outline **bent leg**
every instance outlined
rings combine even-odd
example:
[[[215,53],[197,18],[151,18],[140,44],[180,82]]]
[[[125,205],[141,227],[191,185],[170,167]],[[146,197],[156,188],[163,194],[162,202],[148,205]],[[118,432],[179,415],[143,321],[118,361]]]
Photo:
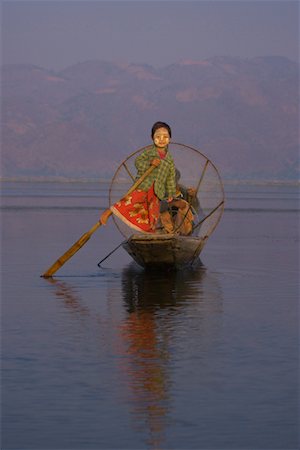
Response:
[[[174,228],[173,221],[171,215],[169,211],[165,211],[161,213],[160,214],[160,218],[163,229],[168,233],[174,233]]]

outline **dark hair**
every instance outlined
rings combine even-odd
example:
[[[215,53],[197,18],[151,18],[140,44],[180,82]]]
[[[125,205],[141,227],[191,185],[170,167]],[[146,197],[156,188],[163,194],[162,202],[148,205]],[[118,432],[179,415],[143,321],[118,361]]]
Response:
[[[161,128],[165,128],[168,132],[170,137],[170,139],[172,135],[170,126],[167,123],[158,121],[159,122],[154,123],[154,124],[151,131],[151,137],[153,138],[154,135],[157,129]]]

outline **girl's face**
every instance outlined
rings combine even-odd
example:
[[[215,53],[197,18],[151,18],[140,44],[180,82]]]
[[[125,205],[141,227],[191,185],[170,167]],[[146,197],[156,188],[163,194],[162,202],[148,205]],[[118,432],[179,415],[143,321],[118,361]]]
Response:
[[[153,136],[153,141],[156,147],[160,148],[164,148],[169,144],[170,140],[170,136],[168,130],[164,128],[158,128],[155,132]]]

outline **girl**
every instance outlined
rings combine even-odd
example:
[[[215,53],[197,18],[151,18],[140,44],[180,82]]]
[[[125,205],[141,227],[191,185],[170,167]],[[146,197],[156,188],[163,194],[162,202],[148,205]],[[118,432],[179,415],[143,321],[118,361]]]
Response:
[[[137,171],[137,175],[136,179],[139,179],[152,164],[155,168],[144,181],[140,184],[138,188],[130,194],[126,196],[112,206],[101,215],[100,222],[105,224],[109,216],[113,213],[129,226],[138,231],[149,233],[154,233],[157,227],[157,223],[160,216],[160,200],[172,201],[176,194],[175,167],[173,159],[168,150],[168,146],[172,134],[170,126],[163,122],[157,122],[152,126],[151,135],[154,144],[150,149],[146,149],[143,153],[136,158],[135,163]]]

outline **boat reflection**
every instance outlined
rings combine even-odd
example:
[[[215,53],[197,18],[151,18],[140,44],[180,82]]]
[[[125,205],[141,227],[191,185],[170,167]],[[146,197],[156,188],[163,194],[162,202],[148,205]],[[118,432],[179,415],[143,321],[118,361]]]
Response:
[[[180,270],[145,270],[133,263],[123,269],[122,276],[122,280],[123,300],[128,312],[138,309],[154,311],[152,310],[163,308],[167,308],[173,306],[178,306],[185,302],[186,298],[198,298],[197,294],[205,277],[206,269],[199,260],[198,264],[191,267],[183,268]]]
[[[134,263],[123,270],[122,277],[123,303],[127,314],[120,325],[121,338],[127,358],[122,359],[127,363],[121,366],[126,375],[131,393],[131,400],[134,429],[148,429],[147,448],[158,449],[164,446],[165,434],[171,414],[173,398],[172,389],[172,361],[174,357],[175,342],[179,335],[177,327],[182,327],[182,321],[186,308],[196,310],[201,303],[210,305],[210,296],[205,286],[206,270],[203,265],[178,271],[150,271],[140,270]],[[221,309],[221,298],[219,294],[211,303],[211,308]],[[202,313],[197,316],[201,319]]]

